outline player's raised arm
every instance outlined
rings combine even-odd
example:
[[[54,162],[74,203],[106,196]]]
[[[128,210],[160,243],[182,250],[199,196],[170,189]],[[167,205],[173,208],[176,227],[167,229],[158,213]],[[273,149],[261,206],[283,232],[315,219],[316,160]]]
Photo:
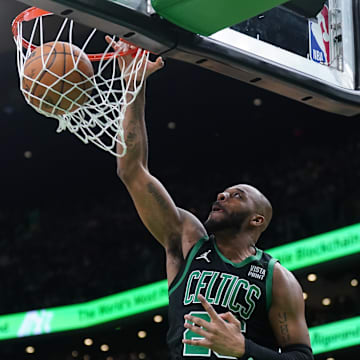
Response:
[[[125,141],[127,145],[127,154],[123,157],[117,159],[117,171],[119,176],[127,188],[133,200],[139,215],[145,225],[157,240],[169,251],[173,250],[185,255],[192,245],[203,236],[205,235],[205,230],[201,223],[191,214],[181,209],[177,208],[172,199],[164,187],[155,177],[151,175],[148,169],[148,147],[144,113],[145,99],[145,82],[143,87],[134,102],[127,107],[124,122],[123,122]],[[145,79],[153,73],[162,68],[164,65],[162,58],[159,56],[155,62],[148,61],[145,75]],[[114,49],[117,50],[119,46],[128,46],[121,42],[113,45]],[[111,38],[107,37],[106,40],[111,43]],[[126,79],[130,83],[135,79]],[[126,55],[123,60],[127,61]]]

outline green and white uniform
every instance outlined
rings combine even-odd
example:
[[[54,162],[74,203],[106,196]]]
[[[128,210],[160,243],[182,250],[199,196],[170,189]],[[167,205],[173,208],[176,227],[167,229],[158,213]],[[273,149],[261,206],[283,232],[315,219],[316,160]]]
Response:
[[[198,294],[202,294],[218,313],[224,313],[230,311],[241,323],[242,332],[245,336],[258,344],[277,351],[278,345],[271,328],[268,318],[268,312],[271,305],[273,268],[277,260],[261,250],[256,248],[256,255],[250,257],[239,263],[234,263],[224,257],[216,245],[215,238],[211,236],[200,239],[189,253],[182,267],[169,288],[169,328],[167,339],[171,360],[190,359],[194,360],[215,359],[235,359],[231,357],[223,356],[203,347],[197,347],[181,343],[183,339],[199,338],[199,336],[184,327],[184,315],[190,313],[195,316],[201,317],[209,321],[209,317],[200,303],[197,299]]]

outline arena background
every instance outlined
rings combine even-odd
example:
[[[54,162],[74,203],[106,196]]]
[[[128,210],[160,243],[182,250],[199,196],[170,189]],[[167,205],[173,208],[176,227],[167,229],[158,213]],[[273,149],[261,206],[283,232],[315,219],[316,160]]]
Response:
[[[150,169],[164,184],[179,206],[190,210],[204,221],[217,193],[225,187],[239,182],[250,183],[262,190],[272,202],[274,210],[273,222],[259,242],[259,247],[266,249],[360,222],[360,126],[358,117],[348,118],[319,111],[290,100],[193,66],[169,60],[164,69],[148,80],[146,115],[149,135]],[[10,0],[0,0],[0,79],[0,152],[1,156],[0,235],[0,277],[1,281],[0,314],[7,314],[84,302],[164,279],[165,269],[163,250],[142,225],[124,187],[116,175],[115,158],[91,146],[85,146],[69,133],[56,134],[56,122],[40,116],[27,106],[19,90],[15,62],[15,47],[11,41],[10,22],[25,6]],[[157,360],[166,358],[165,340],[167,325],[167,308],[88,330],[0,342],[1,359],[48,359],[119,360],[144,358]],[[295,273],[308,295],[306,312],[309,327],[360,315],[359,286],[350,286],[350,280],[359,278],[358,254]],[[359,348],[353,347],[315,356],[317,359],[357,359]],[[310,270],[318,275],[318,280],[312,284],[306,279]],[[162,323],[155,323],[152,317],[157,314],[164,316]],[[146,339],[138,339],[138,330],[147,331]],[[329,306],[321,305],[324,297],[332,299]],[[93,344],[87,347],[83,342],[85,338],[92,338]],[[104,352],[99,349],[101,344],[109,344],[109,350]],[[34,346],[35,353],[25,352],[28,346]]]

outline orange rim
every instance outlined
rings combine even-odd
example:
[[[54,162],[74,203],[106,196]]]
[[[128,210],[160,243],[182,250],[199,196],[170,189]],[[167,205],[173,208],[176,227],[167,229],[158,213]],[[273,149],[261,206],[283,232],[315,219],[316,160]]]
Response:
[[[19,34],[18,33],[18,25],[23,22],[27,22],[43,16],[53,15],[53,13],[34,7],[30,7],[21,13],[13,20],[12,27],[12,32],[15,38],[17,38]],[[119,57],[127,55],[135,56],[135,55],[139,47],[136,47],[124,52],[120,51],[119,53],[111,52],[104,55],[103,53],[93,54],[87,54],[90,61],[95,62],[102,60],[106,60],[110,59],[114,57]],[[31,44],[23,38],[22,43],[23,47],[27,49],[30,47],[31,51],[34,51],[38,46]],[[134,45],[123,39],[119,39],[131,45]]]

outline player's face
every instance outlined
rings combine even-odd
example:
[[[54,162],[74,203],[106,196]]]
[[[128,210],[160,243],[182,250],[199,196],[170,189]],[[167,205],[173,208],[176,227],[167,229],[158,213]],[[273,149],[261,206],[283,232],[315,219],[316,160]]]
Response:
[[[213,204],[211,211],[205,223],[205,226],[209,233],[214,233],[220,231],[233,229],[237,231],[241,230],[246,221],[248,221],[253,212],[252,202],[249,191],[240,185],[228,188],[217,196],[217,200]]]

